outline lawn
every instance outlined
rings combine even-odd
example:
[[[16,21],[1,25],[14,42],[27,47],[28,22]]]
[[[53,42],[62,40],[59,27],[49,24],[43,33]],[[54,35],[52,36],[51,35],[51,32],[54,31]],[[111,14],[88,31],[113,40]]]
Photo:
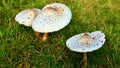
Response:
[[[106,41],[102,48],[99,49],[95,51],[88,53],[88,63],[87,68],[120,68],[120,0],[0,0],[0,68],[80,68],[82,64],[83,60],[82,59],[82,54],[71,51],[66,47],[66,40],[70,37],[74,35],[86,32],[92,32],[98,30],[102,31],[106,36]],[[31,27],[27,27],[23,25],[17,24],[19,23],[15,21],[15,17],[17,13],[25,9],[32,8],[37,8],[42,9],[45,5],[56,2],[57,2],[65,4],[71,9],[72,13],[72,19],[69,25],[65,27],[65,28],[59,31],[49,34],[49,38],[48,40],[44,42],[35,37],[34,32]]]

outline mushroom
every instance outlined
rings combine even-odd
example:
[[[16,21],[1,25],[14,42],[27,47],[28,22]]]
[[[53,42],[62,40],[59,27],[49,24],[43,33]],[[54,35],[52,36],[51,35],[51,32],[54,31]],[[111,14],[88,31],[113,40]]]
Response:
[[[67,47],[71,50],[77,52],[79,52],[83,53],[83,63],[84,61],[82,68],[85,68],[87,65],[87,52],[91,52],[98,49],[102,47],[105,42],[106,39],[105,38],[104,32],[103,34],[101,31],[95,31],[91,33],[84,33],[76,35],[68,39],[66,42]]]
[[[48,33],[51,33],[59,30],[63,28],[68,25],[71,19],[72,15],[71,11],[70,10],[66,5],[59,3],[53,3],[48,5],[47,5],[43,8],[39,14],[35,19],[32,24],[32,27],[36,34],[37,33],[39,36],[39,33],[44,33],[44,34],[41,40],[45,41],[45,39],[46,41],[48,37]]]
[[[32,24],[32,23],[36,16],[39,14],[40,10],[41,9],[32,8],[34,9],[27,9],[20,12],[16,15],[15,20],[20,24],[22,24],[26,26],[30,26],[31,28]]]

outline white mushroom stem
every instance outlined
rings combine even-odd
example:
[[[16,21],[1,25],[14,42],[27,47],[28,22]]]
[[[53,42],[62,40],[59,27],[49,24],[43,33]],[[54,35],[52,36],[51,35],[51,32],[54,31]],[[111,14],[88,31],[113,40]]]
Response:
[[[42,41],[46,41],[48,38],[48,33],[44,33],[43,38],[42,36]]]
[[[40,39],[42,38],[40,36],[39,37],[40,33],[35,31],[35,36]]]
[[[83,63],[82,68],[86,68],[87,66],[87,53],[85,53],[87,52],[83,53]]]

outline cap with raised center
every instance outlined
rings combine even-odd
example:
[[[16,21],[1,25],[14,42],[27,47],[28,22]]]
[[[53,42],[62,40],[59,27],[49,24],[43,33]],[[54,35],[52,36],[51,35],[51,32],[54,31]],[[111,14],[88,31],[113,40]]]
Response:
[[[106,39],[105,40],[105,35],[100,31],[95,31],[91,33],[84,33],[76,35],[68,39],[66,42],[67,47],[71,50],[77,52],[91,52],[100,48],[100,46],[101,48],[104,43]]]
[[[20,24],[22,24],[26,26],[32,26],[32,23],[35,17],[39,14],[40,10],[41,9],[32,8],[34,9],[27,9],[20,12],[16,15],[15,20]]]
[[[71,19],[72,15],[71,11],[70,10],[66,5],[59,3],[54,3],[47,5],[42,9],[40,13],[33,22],[32,27],[34,31],[35,29],[35,31],[43,33],[44,32],[52,32],[57,31],[65,27],[66,26],[67,26]]]

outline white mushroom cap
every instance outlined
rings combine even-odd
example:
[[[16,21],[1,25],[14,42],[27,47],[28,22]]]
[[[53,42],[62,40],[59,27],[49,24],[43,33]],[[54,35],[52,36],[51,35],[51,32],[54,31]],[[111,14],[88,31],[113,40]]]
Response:
[[[34,9],[27,9],[20,12],[16,15],[15,20],[20,24],[22,24],[26,26],[32,26],[33,19],[39,14],[40,10],[41,9],[32,8]]]
[[[41,32],[41,33],[46,32],[52,32],[57,31],[63,28],[68,25],[71,19],[72,15],[70,10],[66,5],[59,3],[54,3],[47,5],[41,10],[41,14],[40,12],[39,14],[35,19],[33,22],[32,27],[34,31]]]
[[[105,42],[106,38],[105,40],[105,35],[100,31],[94,31],[96,32],[88,33],[84,33],[76,35],[68,39],[66,42],[67,47],[71,50],[77,52],[91,52],[98,49],[102,47],[102,46]]]

